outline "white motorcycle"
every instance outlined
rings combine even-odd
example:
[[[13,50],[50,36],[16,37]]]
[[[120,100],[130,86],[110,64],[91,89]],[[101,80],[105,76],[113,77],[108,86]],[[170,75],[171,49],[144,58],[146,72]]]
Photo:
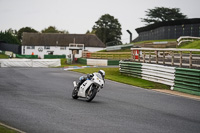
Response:
[[[99,93],[100,89],[102,89],[104,85],[104,81],[100,73],[93,73],[93,78],[92,76],[91,80],[88,80],[88,79],[82,83],[82,84],[79,89],[78,91],[77,86],[77,85],[76,81],[73,82],[74,86],[74,88],[72,94],[72,98],[74,99],[78,99],[79,97],[88,99],[85,101],[89,102],[93,100],[97,93],[98,91]]]

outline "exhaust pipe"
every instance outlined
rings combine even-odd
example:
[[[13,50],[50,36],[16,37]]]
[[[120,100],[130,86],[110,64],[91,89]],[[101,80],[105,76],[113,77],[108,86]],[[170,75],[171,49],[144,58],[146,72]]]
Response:
[[[77,85],[76,81],[73,82],[74,87],[78,86]]]

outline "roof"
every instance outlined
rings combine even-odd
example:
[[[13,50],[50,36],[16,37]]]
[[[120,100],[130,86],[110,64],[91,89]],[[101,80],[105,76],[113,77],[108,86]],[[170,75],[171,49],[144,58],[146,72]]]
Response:
[[[22,38],[22,45],[25,46],[69,46],[70,43],[74,43],[75,42],[77,44],[84,44],[85,47],[105,47],[105,45],[96,35],[90,34],[71,34],[53,33],[28,33],[24,32]]]
[[[153,24],[143,27],[142,27],[135,29],[137,32],[138,33],[146,31],[148,31],[164,26],[170,26],[177,25],[192,24],[200,24],[200,18],[195,18],[191,19],[182,19],[171,21],[161,22]]]

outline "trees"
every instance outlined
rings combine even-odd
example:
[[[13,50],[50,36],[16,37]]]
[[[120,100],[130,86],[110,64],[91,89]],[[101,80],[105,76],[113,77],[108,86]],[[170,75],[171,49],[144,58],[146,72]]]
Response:
[[[49,26],[49,27],[42,30],[41,32],[44,33],[61,33],[68,34],[70,33],[66,30],[62,30],[60,31],[54,26]]]
[[[38,31],[30,27],[24,27],[20,29],[19,30],[19,31],[11,29],[11,28],[7,30],[4,32],[0,31],[0,41],[7,42],[5,43],[21,44],[22,34],[24,32],[38,33]],[[45,30],[40,31],[43,33],[61,33],[68,34],[70,33],[66,30],[62,30],[60,31],[55,28],[57,27],[52,26],[48,26],[50,27],[43,29]]]
[[[97,31],[93,30],[90,32],[88,29],[85,34],[96,34],[94,33]]]
[[[42,30],[41,32],[44,33],[59,33],[59,32],[56,28],[55,26],[49,26],[49,27]]]
[[[10,31],[9,29],[8,31],[2,32],[1,30],[0,35],[0,41],[12,44],[20,44],[20,43],[16,36],[13,35]]]
[[[34,29],[30,27],[24,27],[20,29],[17,33],[17,37],[19,41],[22,39],[22,33],[24,32],[28,32],[37,33],[39,32]]]
[[[116,19],[112,16],[108,14],[105,14],[100,17],[98,21],[96,21],[94,27],[93,25],[92,31],[95,31],[95,34],[101,39],[104,44],[112,42],[114,42],[116,46],[117,45],[121,44],[121,36],[122,34],[121,29],[121,25],[118,21],[118,19]]]
[[[179,8],[172,8],[160,7],[156,7],[153,9],[148,9],[146,12],[145,10],[147,18],[141,18],[142,22],[144,22],[148,24],[151,24],[159,22],[172,21],[172,20],[183,19],[187,18],[187,16],[185,15],[182,14],[184,13],[181,13]]]
[[[65,30],[58,31],[61,33],[68,34],[69,34],[69,31]]]

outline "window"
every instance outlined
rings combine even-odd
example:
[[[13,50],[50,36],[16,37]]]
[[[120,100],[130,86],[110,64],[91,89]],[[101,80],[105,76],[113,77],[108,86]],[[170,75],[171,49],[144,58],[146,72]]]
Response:
[[[60,47],[60,50],[66,50],[66,47]]]
[[[50,46],[44,46],[44,49],[50,49]]]
[[[35,46],[27,46],[27,49],[35,49]]]

